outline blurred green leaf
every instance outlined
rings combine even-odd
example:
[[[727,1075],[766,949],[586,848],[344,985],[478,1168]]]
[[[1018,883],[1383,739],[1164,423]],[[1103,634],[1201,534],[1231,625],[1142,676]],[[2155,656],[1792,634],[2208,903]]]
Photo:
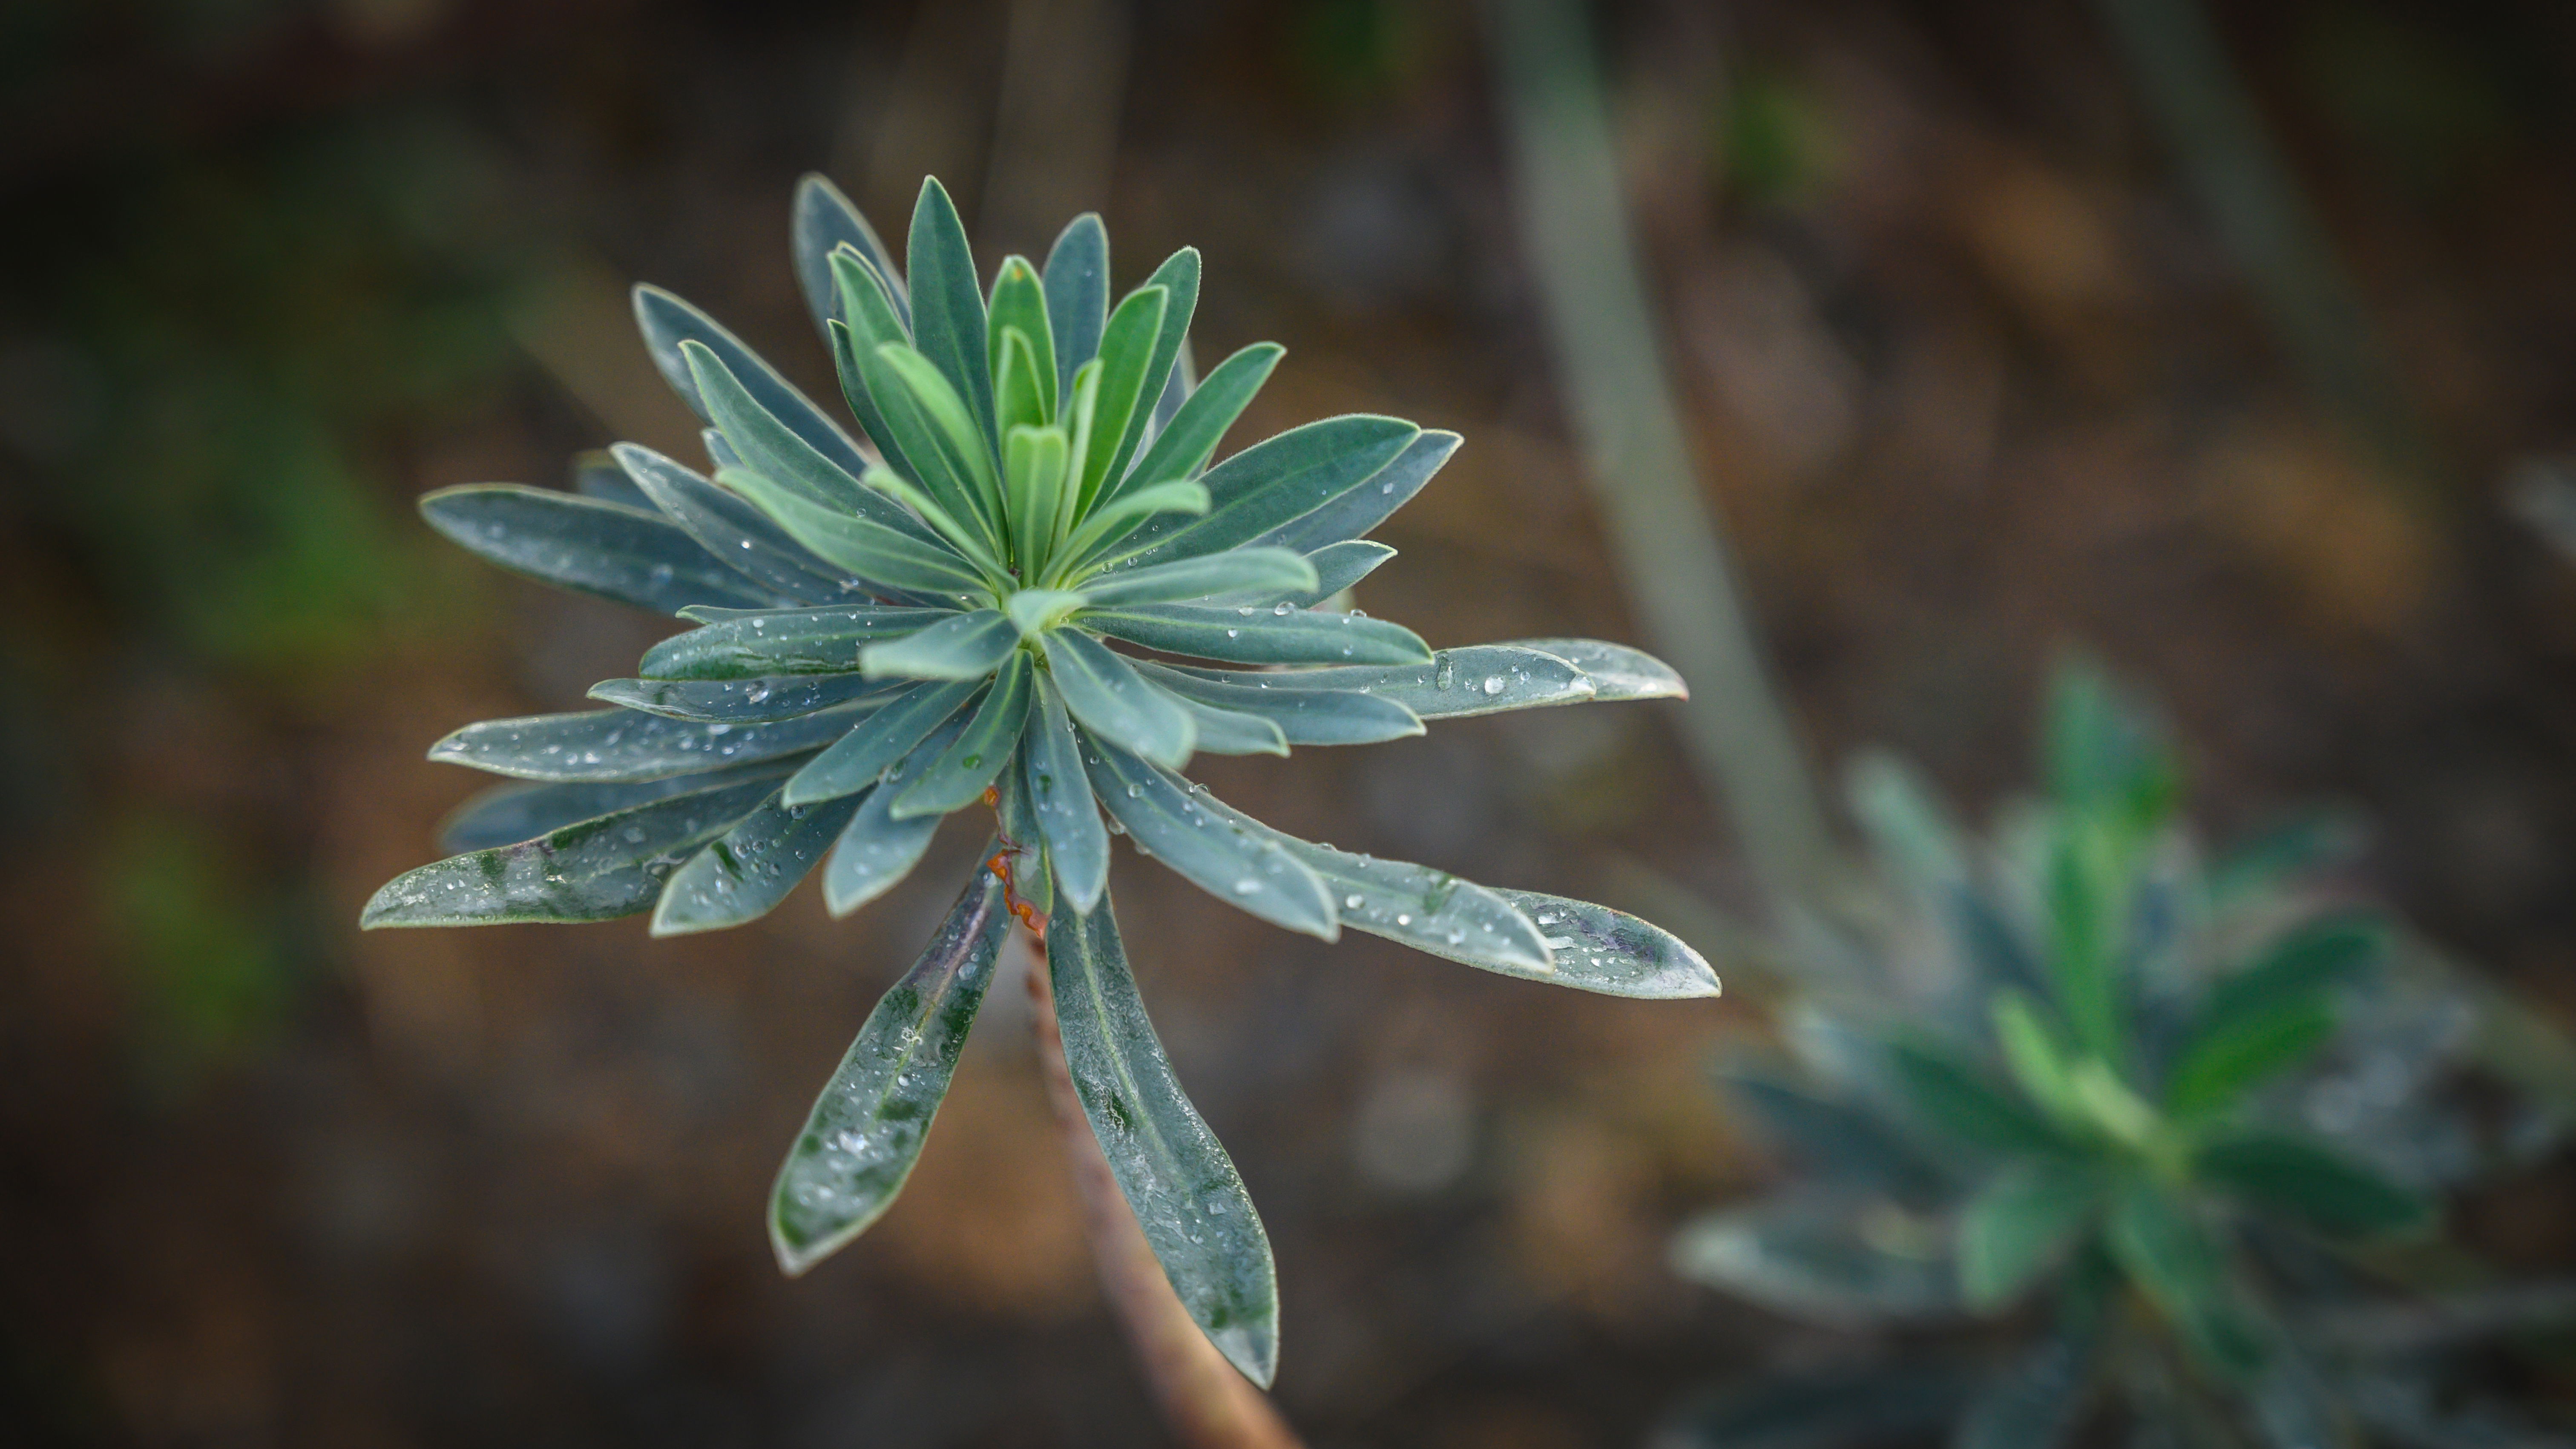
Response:
[[[2211,1138],[2200,1145],[2191,1161],[2195,1172],[2251,1208],[2291,1219],[2328,1236],[2362,1238],[2402,1233],[2424,1226],[2431,1218],[2430,1208],[2422,1199],[2361,1164],[2311,1139],[2267,1130],[2245,1129]]]
[[[1888,1058],[1906,1106],[1928,1127],[1963,1144],[2009,1154],[2064,1154],[2072,1145],[2040,1115],[1994,1081],[1984,1071],[1928,1041],[1905,1040],[1890,1045]]]
[[[2044,1160],[2023,1163],[1993,1179],[1960,1213],[1958,1259],[1962,1295],[1973,1309],[1990,1310],[2018,1298],[2038,1277],[2061,1262],[2093,1224],[2106,1197],[2102,1168],[2096,1163]]]
[[[1683,1277],[1724,1290],[1791,1317],[1848,1328],[1954,1317],[1960,1310],[1956,1269],[1945,1243],[1929,1224],[1914,1224],[1885,1204],[1800,1194],[1710,1214],[1685,1225],[1672,1243],[1672,1265]]]
[[[2263,1336],[2231,1280],[2223,1249],[2192,1206],[2155,1183],[2138,1181],[2122,1188],[2111,1215],[2107,1242],[2121,1267],[2180,1333],[2205,1365],[2232,1380],[2242,1380],[2263,1364],[2267,1351]]]

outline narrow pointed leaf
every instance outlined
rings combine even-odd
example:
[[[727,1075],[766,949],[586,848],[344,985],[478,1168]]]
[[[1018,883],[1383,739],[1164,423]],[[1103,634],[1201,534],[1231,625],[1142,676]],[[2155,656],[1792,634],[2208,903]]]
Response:
[[[1284,757],[1290,753],[1286,737],[1277,724],[1262,716],[1223,709],[1172,691],[1166,691],[1191,714],[1194,725],[1194,748],[1196,752],[1220,755],[1270,754]]]
[[[1401,626],[1362,615],[1291,609],[1283,615],[1274,608],[1146,604],[1115,608],[1090,607],[1075,618],[1080,627],[1170,653],[1244,664],[1315,664],[1404,665],[1419,661],[1427,666],[1434,656],[1418,635]]]
[[[1316,572],[1317,582],[1312,587],[1276,595],[1224,600],[1228,603],[1287,604],[1295,608],[1313,608],[1348,590],[1397,554],[1393,548],[1367,540],[1350,540],[1304,555]]]
[[[1150,285],[1128,295],[1110,316],[1103,335],[1099,359],[1101,370],[1093,400],[1093,418],[1081,452],[1075,459],[1078,511],[1086,511],[1115,497],[1120,476],[1111,470],[1120,458],[1131,426],[1142,409],[1150,407],[1150,398],[1145,394],[1146,376],[1171,299],[1166,289]]]
[[[755,919],[774,909],[814,867],[856,810],[856,801],[838,800],[790,808],[773,795],[748,817],[692,857],[668,881],[654,911],[651,932],[658,937],[721,929]]]
[[[457,730],[431,747],[428,758],[528,780],[636,781],[703,772],[823,747],[867,716],[866,710],[837,710],[776,723],[739,726],[676,720],[620,708],[485,721]]]
[[[1336,904],[1319,876],[1286,847],[1286,838],[1228,808],[1194,787],[1093,735],[1084,741],[1083,760],[1095,792],[1140,850],[1221,900],[1275,924],[1329,941],[1339,936]]]
[[[919,477],[919,468],[872,388],[889,385],[875,357],[875,348],[886,343],[909,343],[911,334],[906,316],[899,311],[894,287],[855,250],[843,249],[829,259],[843,316],[827,325],[832,358],[845,403],[877,449],[880,463],[910,477]],[[881,374],[871,382],[872,367]]]
[[[816,557],[747,501],[670,459],[636,444],[620,443],[610,451],[641,492],[717,561],[786,601],[808,605],[848,602],[866,595],[866,583]]]
[[[966,233],[948,194],[935,178],[925,178],[912,220],[906,258],[911,291],[914,344],[953,385],[990,447],[997,441],[990,376],[986,363],[987,313]]]
[[[956,616],[955,610],[864,605],[750,612],[739,616],[711,618],[703,627],[661,641],[647,651],[638,665],[638,675],[651,680],[737,680],[772,675],[816,675],[858,671],[860,650],[868,643],[902,637]]]
[[[1633,915],[1601,905],[1542,893],[1488,886],[1492,893],[1536,924],[1552,955],[1555,971],[1543,979],[1553,984],[1605,995],[1652,1000],[1707,998],[1721,995],[1720,978],[1700,952],[1662,928]]]
[[[451,540],[504,569],[560,587],[663,614],[674,614],[693,603],[756,608],[781,601],[779,594],[760,587],[711,557],[686,531],[666,519],[595,499],[520,485],[490,484],[445,488],[422,497],[419,507],[428,522]]]
[[[926,681],[889,701],[802,769],[785,787],[784,800],[799,805],[844,796],[868,787],[951,717],[982,687],[981,679],[956,681]]]
[[[693,849],[726,832],[774,790],[774,781],[754,780],[666,798],[565,827],[524,843],[455,856],[406,872],[377,891],[361,916],[362,928],[607,920],[651,909],[668,875]]]
[[[1433,475],[1453,456],[1462,441],[1458,433],[1426,429],[1380,470],[1330,496],[1308,511],[1273,527],[1254,542],[1284,546],[1306,552],[1365,536],[1418,494]]]
[[[1012,330],[1018,331],[1027,347],[1037,388],[1038,416],[1030,422],[1042,425],[1056,418],[1061,385],[1043,282],[1024,257],[1007,257],[996,278],[988,316],[987,364],[996,381],[997,420],[1006,436],[1011,420],[1000,413],[1001,380],[1008,369],[1003,341]]]
[[[1141,378],[1141,385],[1104,477],[1103,492],[1122,491],[1131,467],[1154,425],[1154,414],[1183,347],[1200,290],[1202,259],[1195,247],[1183,247],[1158,267],[1138,290],[1161,289],[1167,298],[1158,315],[1156,332]],[[1113,315],[1110,326],[1114,332],[1118,319]]]
[[[833,851],[824,873],[826,907],[834,917],[846,915],[884,893],[908,874],[926,853],[942,818],[933,814],[896,820],[890,810],[907,781],[917,778],[950,745],[965,725],[961,718],[950,718],[885,773],[877,786],[868,790]]]
[[[2202,1144],[2194,1158],[2195,1171],[2253,1208],[2287,1217],[2330,1237],[2367,1238],[2407,1232],[2425,1225],[2432,1213],[2426,1201],[2342,1154],[2310,1139],[2272,1131],[2248,1129],[2231,1132]]]
[[[854,673],[695,681],[624,679],[604,681],[590,688],[590,699],[679,720],[739,724],[785,721],[826,709],[884,701],[905,687],[900,681],[872,680]]]
[[[1197,389],[1198,383],[1193,347],[1188,338],[1184,336],[1170,372],[1153,410],[1149,438],[1158,437],[1174,420],[1180,408]]]
[[[863,1232],[895,1199],[916,1162],[995,971],[995,964],[1011,923],[1002,880],[989,869],[978,869],[915,964],[880,1000],[816,1101],[773,1189],[769,1219],[772,1246],[783,1271],[798,1276]]]
[[[861,668],[872,678],[906,678],[932,680],[979,680],[992,674],[1016,649],[1020,636],[1007,614],[988,608],[960,614],[901,639],[865,646],[860,655]]]
[[[1048,955],[1066,1063],[1102,1152],[1181,1303],[1226,1358],[1255,1383],[1266,1386],[1274,1374],[1277,1349],[1276,1283],[1268,1241],[1237,1171],[1177,1083],[1137,993],[1110,908],[1054,919]]]
[[[1883,1204],[1799,1193],[1707,1215],[1688,1223],[1672,1242],[1671,1265],[1677,1273],[1794,1318],[1848,1329],[1950,1319],[1959,1313],[1954,1269],[1945,1253],[1900,1251],[1884,1245],[1887,1234],[1867,1231],[1866,1218]]]
[[[1088,601],[1086,596],[1078,592],[1042,589],[1028,589],[1015,592],[1006,602],[1005,609],[1022,639],[1034,640],[1057,625]]]
[[[1034,666],[1028,654],[1014,649],[959,737],[893,803],[890,814],[897,820],[924,815],[942,815],[976,802],[990,782],[1010,763],[1027,719]]]
[[[1186,480],[1130,490],[1085,514],[1069,535],[1061,553],[1067,563],[1058,567],[1079,570],[1093,563],[1133,531],[1158,517],[1185,517],[1205,514],[1209,507],[1209,496],[1203,483]],[[1088,388],[1088,374],[1076,384],[1078,393]],[[1067,492],[1068,503],[1075,496]]]
[[[1056,353],[1059,398],[1070,398],[1075,372],[1097,357],[1108,313],[1108,246],[1105,230],[1097,214],[1085,213],[1067,226],[1052,247],[1043,272],[1043,285]]]
[[[1075,629],[1057,628],[1041,636],[1051,676],[1074,718],[1126,751],[1171,769],[1185,764],[1195,744],[1195,726],[1191,715],[1178,702],[1151,686],[1129,661]]]
[[[2111,1215],[2106,1242],[2125,1272],[2176,1328],[2206,1364],[2227,1376],[2241,1379],[2258,1368],[2266,1355],[2262,1336],[2230,1279],[2223,1249],[2189,1206],[2152,1183],[2141,1181],[2122,1189]]]
[[[846,513],[885,529],[922,537],[920,527],[893,505],[867,490],[859,480],[871,464],[863,460],[856,472],[814,448],[759,405],[711,351],[693,341],[683,344],[683,354],[698,380],[725,441],[742,460],[743,468],[811,507],[834,514]],[[731,469],[719,467],[718,481],[732,487]],[[764,508],[775,519],[777,510]]]
[[[1285,352],[1274,343],[1257,343],[1243,348],[1217,367],[1174,413],[1170,421],[1132,467],[1122,488],[1139,487],[1198,476],[1230,428],[1260,389]]]
[[[2046,1155],[2067,1150],[2066,1140],[2037,1112],[1980,1069],[1927,1042],[1904,1041],[1890,1047],[1889,1058],[1909,1109],[1928,1127],[1960,1143],[2003,1153]]]
[[[985,580],[975,567],[943,541],[924,541],[876,522],[817,505],[752,472],[728,469],[719,474],[719,481],[747,496],[803,546],[828,562],[869,582],[949,597],[963,597],[985,588]]]
[[[1052,383],[1051,368],[1042,384],[1035,356],[1025,334],[1015,327],[999,329],[996,340],[995,385],[997,423],[1006,442],[1015,430],[1045,427],[1053,418],[1046,394]]]
[[[1521,645],[1479,645],[1434,652],[1430,664],[1322,668],[1240,676],[1221,671],[1185,667],[1185,672],[1217,682],[1257,677],[1273,691],[1305,689],[1362,691],[1400,704],[1423,719],[1468,717],[1517,709],[1580,703],[1594,699],[1597,689],[1587,674],[1557,656]]]
[[[853,481],[869,459],[831,419],[756,353],[698,309],[663,289],[639,284],[632,295],[636,317],[655,364],[670,385],[701,419],[724,429],[738,444],[743,440],[725,414],[739,405],[707,395],[704,380],[686,358],[691,346],[708,353],[745,403],[796,439],[801,448]]]
[[[1007,435],[1005,482],[1015,555],[1022,580],[1042,578],[1058,541],[1054,527],[1061,513],[1069,453],[1069,441],[1063,428],[1051,426],[1043,428],[1015,428]]]
[[[573,488],[578,495],[601,502],[626,507],[649,516],[661,510],[629,479],[609,450],[589,450],[575,456],[571,469]]]
[[[1256,542],[1290,547],[1301,552],[1338,540],[1265,536],[1352,490],[1362,487],[1416,440],[1422,430],[1409,422],[1385,417],[1350,415],[1306,424],[1238,452],[1202,475],[1213,503],[1206,515],[1193,521],[1157,520],[1140,528],[1127,545],[1140,561],[1199,555]]]
[[[2105,1183],[2090,1163],[2041,1161],[2028,1162],[1997,1177],[1962,1210],[1958,1231],[1958,1257],[1962,1294],[1972,1307],[1985,1312],[2017,1299],[2039,1276],[2062,1261],[2097,1218],[2103,1205]]]
[[[900,277],[885,246],[861,213],[826,177],[810,172],[801,178],[795,194],[792,229],[794,258],[799,285],[818,328],[829,345],[829,322],[842,318],[840,298],[829,260],[833,252],[846,245],[859,251],[891,281]],[[906,310],[898,283],[894,300],[899,310]]]
[[[947,472],[961,481],[974,510],[966,516],[991,526],[999,523],[1001,506],[1000,487],[994,461],[999,446],[971,411],[971,401],[961,396],[942,370],[919,350],[898,343],[881,345],[876,352],[931,428],[930,437]],[[926,462],[920,451],[912,452],[915,463]]]
[[[1320,582],[1317,570],[1305,557],[1280,548],[1244,548],[1218,554],[1108,572],[1086,579],[1081,587],[1096,608],[1178,603],[1241,592],[1286,592],[1310,590]]]
[[[1354,689],[1271,688],[1268,681],[1288,677],[1268,671],[1188,671],[1141,659],[1135,666],[1147,679],[1185,699],[1233,712],[1261,715],[1280,726],[1284,742],[1292,746],[1378,743],[1425,733],[1421,718],[1394,699]]]
[[[457,855],[527,841],[578,823],[625,811],[677,795],[693,793],[756,778],[774,782],[793,772],[800,762],[797,756],[704,773],[633,782],[553,782],[504,784],[480,792],[455,810],[440,826],[437,838],[440,850]]]
[[[1593,686],[1592,701],[1598,703],[1688,697],[1687,687],[1677,672],[1659,659],[1629,647],[1591,639],[1549,638],[1505,641],[1498,647],[1534,650],[1562,659],[1582,672]]]
[[[2165,1106],[2177,1118],[2198,1119],[2222,1111],[2259,1084],[2310,1059],[2334,1037],[2338,1022],[2332,1002],[2322,994],[2286,999],[2261,1014],[2231,1013],[2216,1027],[2191,1041],[2167,1074]]]
[[[1063,700],[1048,675],[1039,674],[1024,766],[1029,801],[1044,839],[1055,882],[1078,913],[1095,909],[1106,886],[1110,852],[1109,838],[1081,760],[1080,747]]]

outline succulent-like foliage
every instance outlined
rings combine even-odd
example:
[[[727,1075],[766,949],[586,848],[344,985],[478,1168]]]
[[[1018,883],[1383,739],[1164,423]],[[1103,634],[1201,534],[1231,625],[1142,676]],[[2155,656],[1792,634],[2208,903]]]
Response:
[[[2037,1449],[2068,1437],[2106,1395],[2182,1443],[2340,1444],[2364,1421],[2407,1443],[2447,1442],[2395,1386],[2426,1383],[2426,1333],[2353,1334],[2356,1309],[2389,1310],[2390,1243],[2428,1231],[2431,1193],[2494,1161],[2504,1137],[2482,1132],[2437,1090],[2467,1051],[2471,1006],[2401,931],[2317,884],[2337,831],[2292,831],[2204,867],[2176,813],[2177,770],[2152,728],[2096,671],[2073,666],[2058,679],[2046,730],[2047,800],[2013,809],[1983,846],[1957,831],[1910,771],[1881,757],[1854,772],[1854,809],[1872,834],[1886,888],[1869,923],[1811,921],[1783,1031],[1792,1060],[1738,1055],[1720,1069],[1733,1100],[1800,1168],[1777,1195],[1699,1219],[1674,1244],[1680,1271],[1780,1312],[1830,1325],[2044,1323],[2042,1335],[1997,1372],[1923,1359],[1759,1387],[1709,1404],[1674,1427],[1672,1444],[1717,1444],[1777,1431],[1817,1448],[1948,1425],[1956,1445]],[[2446,1308],[2414,1322],[2441,1340]]]
[[[1275,1306],[1268,1244],[1233,1167],[1174,1081],[1138,1000],[1107,900],[1113,832],[1230,905],[1329,941],[1346,925],[1502,974],[1634,998],[1714,995],[1718,980],[1687,945],[1645,922],[1593,904],[1503,889],[1291,838],[1233,810],[1178,774],[1195,752],[1247,754],[1415,736],[1429,719],[1681,693],[1671,670],[1638,652],[1590,640],[1544,639],[1434,651],[1412,632],[1330,602],[1394,554],[1364,537],[1419,491],[1460,441],[1388,416],[1330,417],[1210,461],[1282,351],[1246,346],[1194,383],[1186,344],[1201,262],[1185,248],[1111,306],[1107,238],[1096,216],[1072,222],[1041,269],[1012,256],[982,288],[955,210],[935,180],[923,186],[901,272],[870,226],[826,181],[809,176],[795,199],[795,264],[858,430],[839,424],[720,326],[673,295],[639,287],[635,307],[654,361],[707,427],[712,477],[630,443],[577,466],[577,494],[496,484],[445,489],[422,504],[434,527],[505,569],[692,622],[593,694],[604,710],[477,723],[438,743],[431,756],[527,781],[474,800],[447,827],[452,856],[391,881],[365,910],[369,927],[607,919],[651,910],[657,935],[712,930],[762,916],[818,865],[835,915],[878,897],[919,861],[943,815],[989,801],[999,821],[992,849],[927,952],[871,1015],[788,1159],[772,1202],[772,1239],[786,1271],[798,1273],[863,1230],[893,1199],[920,1148],[1014,912],[1047,930],[1066,1057],[1104,1150],[1183,1302],[1235,1364],[1266,1384],[1275,1356]]]

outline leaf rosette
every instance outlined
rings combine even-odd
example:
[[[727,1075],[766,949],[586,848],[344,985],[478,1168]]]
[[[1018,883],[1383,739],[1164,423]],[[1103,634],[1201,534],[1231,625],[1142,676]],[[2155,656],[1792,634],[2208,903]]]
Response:
[[[1346,925],[1494,972],[1632,998],[1714,996],[1718,979],[1690,947],[1645,921],[1578,900],[1483,887],[1435,870],[1298,841],[1228,807],[1180,774],[1195,754],[1258,754],[1407,738],[1440,717],[1682,694],[1672,670],[1639,652],[1592,640],[1531,640],[1435,651],[1411,631],[1335,603],[1395,552],[1365,537],[1419,491],[1460,445],[1458,435],[1372,414],[1324,418],[1216,459],[1222,440],[1282,358],[1275,344],[1251,344],[1196,378],[1186,340],[1200,285],[1199,253],[1184,248],[1112,305],[1107,234],[1093,215],[1068,226],[1041,267],[1011,256],[983,288],[961,223],[937,181],[924,183],[901,269],[864,218],[819,176],[796,194],[796,271],[836,368],[849,423],[835,419],[707,315],[660,289],[638,287],[635,311],[655,364],[706,425],[707,471],[628,443],[581,461],[572,493],[502,484],[446,488],[422,502],[432,526],[502,568],[693,624],[645,652],[634,676],[594,687],[601,710],[476,723],[437,743],[431,757],[513,778],[448,822],[449,857],[389,882],[365,909],[368,927],[607,919],[650,911],[656,935],[714,930],[761,917],[818,868],[830,911],[854,911],[908,874],[943,816],[990,801],[996,845],[918,964],[886,995],[824,1093],[781,1174],[770,1217],[781,1265],[800,1273],[882,1214],[910,1170],[987,985],[1013,907],[1052,920],[1050,956],[1069,1063],[1106,1153],[1184,1303],[1239,1368],[1266,1384],[1275,1356],[1275,1307],[1267,1242],[1232,1166],[1180,1091],[1138,1003],[1107,901],[1112,833],[1222,900],[1283,927],[1332,941]]]

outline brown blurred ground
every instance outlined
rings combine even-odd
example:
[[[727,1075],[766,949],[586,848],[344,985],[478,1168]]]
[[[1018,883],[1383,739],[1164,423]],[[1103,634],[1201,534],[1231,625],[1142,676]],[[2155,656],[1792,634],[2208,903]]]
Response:
[[[0,725],[0,1415],[34,1443],[1129,1445],[1159,1434],[1095,1297],[1011,991],[998,991],[914,1184],[878,1231],[801,1283],[778,1279],[759,1231],[767,1181],[816,1085],[954,888],[964,829],[894,897],[837,926],[805,892],[768,922],[710,939],[649,943],[641,926],[356,935],[356,908],[477,782],[419,755],[466,719],[559,707],[628,667],[655,624],[498,577],[440,548],[408,510],[427,487],[492,478],[552,481],[578,447],[689,436],[624,327],[622,286],[649,278],[704,304],[808,384],[825,376],[786,265],[785,202],[800,170],[827,167],[891,230],[925,169],[950,181],[988,253],[1039,250],[1070,209],[1105,211],[1125,283],[1184,240],[1209,256],[1201,357],[1267,336],[1291,354],[1242,436],[1360,407],[1465,431],[1462,458],[1382,535],[1405,552],[1363,600],[1441,645],[1548,631],[1633,638],[1577,482],[1516,246],[1472,8],[1379,0],[1250,5],[994,0],[940,7],[355,0],[27,1],[0,17],[0,588],[14,705]],[[2228,29],[2436,443],[2413,493],[2306,403],[2082,9],[2033,1],[1670,4],[1607,7],[1627,159],[1711,493],[1736,533],[1757,613],[1819,759],[1891,743],[1981,808],[2021,775],[2032,683],[2058,646],[2084,640],[2172,705],[2210,824],[2233,830],[2320,794],[2371,812],[2386,886],[2425,926],[2562,1008],[2576,961],[2576,573],[2498,514],[2495,483],[2514,460],[2576,448],[2576,28],[2559,5],[2363,0],[2222,8]],[[1116,881],[1151,1003],[1182,1077],[1241,1165],[1276,1240],[1286,1315],[1281,1401],[1319,1446],[1627,1444],[1686,1385],[1832,1347],[1670,1280],[1660,1240],[1679,1215],[1766,1170],[1739,1152],[1697,1066],[1740,1007],[1617,1003],[1501,981],[1357,938],[1332,948],[1267,929],[1130,860]],[[1651,706],[1472,722],[1371,751],[1204,766],[1213,789],[1283,827],[1531,888],[1604,893],[1640,858],[1750,913],[1748,880]],[[2479,1205],[2482,1240],[2532,1269],[2576,1262],[2555,1177]]]

